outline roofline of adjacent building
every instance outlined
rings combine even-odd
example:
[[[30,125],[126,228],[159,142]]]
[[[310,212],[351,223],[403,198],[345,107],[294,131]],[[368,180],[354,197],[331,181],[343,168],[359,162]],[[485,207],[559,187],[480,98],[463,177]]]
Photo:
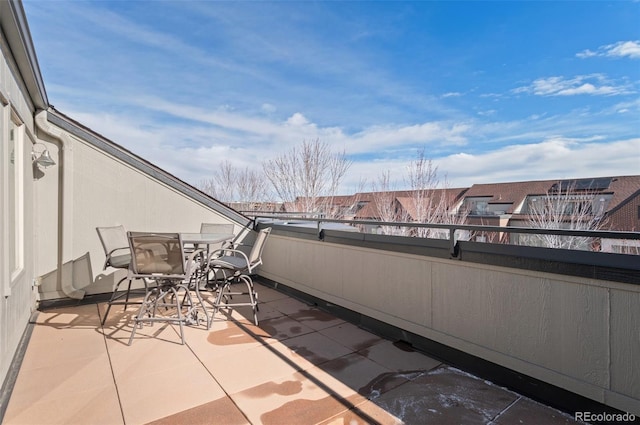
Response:
[[[58,111],[51,106],[47,112],[47,121],[52,124],[89,143],[93,146],[111,155],[124,163],[150,176],[171,188],[200,203],[210,208],[233,221],[247,227],[253,220],[248,217],[189,184],[112,141]]]
[[[49,106],[48,99],[29,27],[24,9],[21,0],[2,0],[0,3],[0,18],[2,21],[2,28],[6,39],[21,76],[28,92],[33,105],[36,110],[45,109]]]
[[[606,212],[609,215],[619,210],[625,206],[629,201],[633,199],[637,196],[640,196],[640,189],[631,194],[625,198],[623,202],[618,203],[617,205]]]

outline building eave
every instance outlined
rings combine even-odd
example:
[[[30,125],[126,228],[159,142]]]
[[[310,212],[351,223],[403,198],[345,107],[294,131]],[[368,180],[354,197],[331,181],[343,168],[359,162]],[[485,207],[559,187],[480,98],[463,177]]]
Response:
[[[0,2],[0,13],[1,27],[26,88],[32,103],[36,110],[46,109],[49,105],[44,83],[40,69],[24,9],[21,0],[4,0]]]

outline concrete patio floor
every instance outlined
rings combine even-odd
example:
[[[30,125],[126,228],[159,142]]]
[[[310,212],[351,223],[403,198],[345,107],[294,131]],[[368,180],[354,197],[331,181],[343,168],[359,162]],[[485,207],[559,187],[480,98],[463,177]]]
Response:
[[[383,339],[273,289],[256,284],[260,299],[259,326],[252,325],[249,307],[217,314],[209,331],[204,325],[185,327],[186,345],[181,345],[178,327],[159,323],[139,329],[131,346],[127,345],[131,330],[130,319],[136,310],[135,305],[124,312],[121,306],[114,306],[104,327],[99,324],[106,305],[97,304],[51,309],[40,312],[3,420],[4,425],[91,424],[376,424],[562,424],[579,423],[567,415],[449,366],[402,345]]]

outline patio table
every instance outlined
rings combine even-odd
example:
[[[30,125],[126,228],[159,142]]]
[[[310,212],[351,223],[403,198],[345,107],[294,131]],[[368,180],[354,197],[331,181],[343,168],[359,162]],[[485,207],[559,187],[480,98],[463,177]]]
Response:
[[[207,245],[205,250],[206,254],[201,264],[200,273],[205,273],[205,278],[208,284],[208,280],[207,265],[205,259],[209,258],[211,245],[222,243],[233,239],[236,235],[229,233],[182,233],[180,234],[183,244],[193,244],[196,249],[198,249],[199,245]],[[197,298],[203,309],[207,322],[207,326],[210,326],[209,314],[206,309],[200,293],[200,286],[199,282],[200,276],[196,276],[196,280],[194,285]]]
[[[190,243],[196,245],[205,244],[210,245],[220,243],[234,238],[235,234],[215,233],[181,233],[181,236],[183,243]]]

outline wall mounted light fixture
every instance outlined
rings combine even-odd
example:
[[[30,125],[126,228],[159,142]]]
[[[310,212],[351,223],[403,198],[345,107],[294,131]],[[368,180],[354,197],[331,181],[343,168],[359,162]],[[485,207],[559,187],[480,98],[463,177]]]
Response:
[[[40,143],[33,144],[32,153],[32,161],[36,164],[45,168],[55,165],[56,163],[51,157],[50,152],[46,148],[44,144]],[[39,145],[42,146],[43,150],[37,150],[35,147]]]

